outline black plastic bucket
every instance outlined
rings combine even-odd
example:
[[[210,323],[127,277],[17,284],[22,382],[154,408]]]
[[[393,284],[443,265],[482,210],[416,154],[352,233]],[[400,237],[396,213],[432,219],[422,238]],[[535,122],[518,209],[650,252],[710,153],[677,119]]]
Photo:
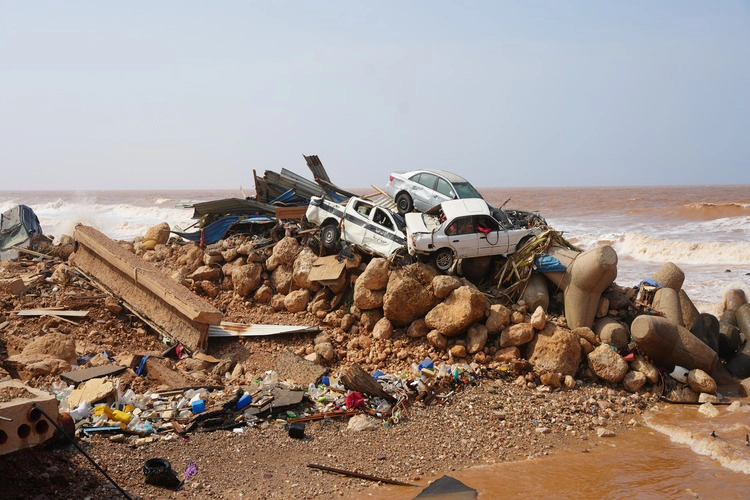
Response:
[[[171,466],[168,460],[160,458],[153,458],[146,461],[143,467],[143,470],[146,477],[146,483],[172,489],[177,489],[182,485],[182,481],[177,476],[171,468]]]

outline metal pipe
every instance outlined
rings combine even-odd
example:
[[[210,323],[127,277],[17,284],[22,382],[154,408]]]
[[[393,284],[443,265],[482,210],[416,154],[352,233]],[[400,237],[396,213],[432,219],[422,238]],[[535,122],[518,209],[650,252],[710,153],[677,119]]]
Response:
[[[34,403],[31,407],[39,409],[43,416],[63,435],[95,466],[117,489],[127,500],[132,500],[132,497],[119,486],[83,449],[80,445],[63,430],[56,421],[55,421],[40,407]]]

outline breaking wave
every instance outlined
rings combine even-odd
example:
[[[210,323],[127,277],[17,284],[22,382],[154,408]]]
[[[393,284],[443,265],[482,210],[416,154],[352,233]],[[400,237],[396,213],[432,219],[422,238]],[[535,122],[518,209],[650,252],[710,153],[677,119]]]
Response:
[[[693,203],[680,206],[674,210],[674,214],[679,217],[696,220],[710,220],[724,218],[728,218],[750,216],[750,203]]]
[[[110,205],[106,204],[90,204],[77,202],[67,202],[58,200],[32,207],[36,213],[45,234],[52,235],[58,237],[64,234],[72,235],[74,229],[77,224],[84,224],[94,227],[113,239],[131,240],[136,237],[144,235],[146,230],[153,225],[166,221],[172,227],[178,226],[185,227],[191,224],[192,209],[187,209],[161,206],[157,205],[143,207],[123,203]]]
[[[696,242],[658,238],[636,233],[625,233],[619,240],[615,247],[618,253],[640,261],[659,262],[670,262],[699,265],[713,265],[718,264],[739,265],[750,264],[750,243],[745,241],[723,242]]]

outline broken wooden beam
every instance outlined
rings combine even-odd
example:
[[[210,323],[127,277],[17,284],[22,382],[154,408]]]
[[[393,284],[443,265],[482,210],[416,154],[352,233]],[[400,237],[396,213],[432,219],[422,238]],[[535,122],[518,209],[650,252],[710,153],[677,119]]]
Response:
[[[355,364],[346,371],[341,377],[341,381],[347,389],[356,391],[373,396],[382,397],[391,403],[395,403],[396,399],[384,390],[380,383],[379,383],[359,365]]]
[[[74,235],[76,246],[72,261],[82,272],[91,277],[106,290],[121,298],[129,308],[140,317],[144,318],[160,332],[180,342],[191,351],[204,350],[207,346],[208,329],[210,325],[218,325],[221,321],[222,313],[207,301],[165,275],[154,265],[129,252],[97,230],[91,227],[79,225],[75,230]]]
[[[414,484],[406,483],[399,481],[360,473],[355,471],[351,471],[315,464],[308,464],[308,467],[311,468],[339,474],[352,477],[388,484],[403,486],[415,486]]]

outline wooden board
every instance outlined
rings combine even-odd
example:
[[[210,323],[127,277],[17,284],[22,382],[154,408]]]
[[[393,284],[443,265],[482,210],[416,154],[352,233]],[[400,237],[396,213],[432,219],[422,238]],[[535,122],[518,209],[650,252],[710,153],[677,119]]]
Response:
[[[219,325],[213,325],[208,328],[208,338],[225,337],[243,337],[266,336],[290,333],[316,333],[320,330],[318,326],[298,326],[276,325],[267,325],[257,324],[247,325],[238,323],[224,322]]]
[[[330,255],[332,256],[319,257],[313,262],[312,267],[307,278],[311,281],[334,281],[338,280],[347,265],[342,261],[340,263],[336,255]]]
[[[305,216],[308,206],[300,206],[298,207],[280,207],[276,208],[276,217],[279,219],[301,219]]]
[[[88,311],[72,310],[63,310],[51,308],[49,309],[29,309],[16,312],[16,316],[40,316],[51,315],[59,317],[63,317],[82,318],[88,316]]]

